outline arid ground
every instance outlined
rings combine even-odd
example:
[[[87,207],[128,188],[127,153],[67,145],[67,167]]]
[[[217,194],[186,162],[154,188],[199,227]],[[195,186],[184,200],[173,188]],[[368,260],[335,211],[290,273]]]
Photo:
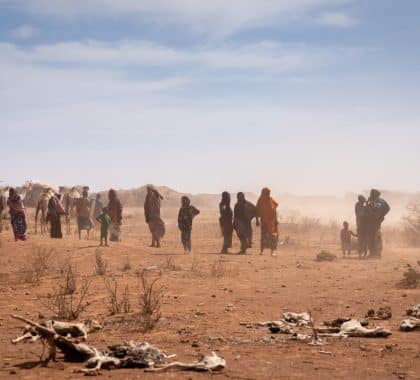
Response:
[[[342,259],[336,236],[315,232],[281,231],[290,235],[290,244],[279,247],[276,257],[270,257],[268,251],[262,257],[257,249],[259,237],[257,228],[254,239],[255,247],[245,256],[220,254],[221,240],[216,213],[204,212],[196,219],[193,231],[193,255],[183,254],[173,214],[166,217],[167,231],[161,250],[149,248],[149,236],[141,208],[125,210],[122,242],[100,250],[108,265],[105,276],[95,275],[95,255],[98,249],[97,236],[79,241],[74,234],[59,240],[51,240],[48,236],[33,235],[33,224],[29,228],[29,241],[15,244],[10,230],[2,232],[0,253],[0,379],[17,378],[28,379],[55,378],[66,379],[83,377],[72,372],[82,364],[58,362],[50,363],[47,368],[37,365],[42,349],[41,343],[11,345],[10,340],[22,332],[22,325],[9,317],[13,313],[38,321],[39,316],[52,317],[52,313],[46,306],[46,295],[52,292],[60,278],[60,268],[67,259],[75,265],[79,276],[89,276],[91,284],[87,300],[90,304],[79,319],[92,317],[104,324],[103,330],[89,335],[88,343],[104,350],[108,345],[127,341],[147,341],[168,353],[175,353],[180,360],[191,361],[200,353],[215,351],[226,359],[227,369],[214,374],[179,372],[148,374],[140,370],[102,370],[101,377],[124,379],[141,378],[203,379],[207,377],[241,379],[420,379],[420,331],[404,333],[397,330],[407,307],[420,302],[420,289],[405,289],[398,286],[407,263],[414,263],[420,259],[420,250],[402,248],[385,238],[385,249],[381,260]],[[391,329],[392,335],[388,339],[328,338],[326,346],[312,347],[305,343],[291,340],[289,335],[273,335],[265,328],[250,328],[240,325],[241,321],[255,322],[280,319],[284,311],[310,311],[316,323],[342,316],[364,317],[367,309],[390,305],[394,316],[389,320],[369,322]],[[145,334],[141,333],[134,314],[138,311],[138,273],[142,268],[156,266],[162,275],[160,282],[165,288],[161,307],[162,317],[155,329]],[[104,285],[104,277],[115,276],[121,290],[128,284],[133,313],[109,316],[108,295]],[[40,247],[54,248],[47,272],[38,283],[25,282],[23,271]],[[338,260],[331,262],[316,262],[315,257],[321,248],[338,254]],[[236,237],[233,253],[239,248]],[[131,268],[122,269],[128,261]]]

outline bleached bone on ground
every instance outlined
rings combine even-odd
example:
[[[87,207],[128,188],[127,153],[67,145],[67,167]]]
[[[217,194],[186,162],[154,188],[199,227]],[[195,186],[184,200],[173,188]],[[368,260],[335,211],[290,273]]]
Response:
[[[407,315],[416,318],[420,318],[420,304],[419,304],[412,306],[407,309],[406,312]]]
[[[420,319],[411,317],[411,318],[403,320],[400,325],[400,330],[405,332],[412,331],[416,329],[420,329]]]
[[[285,321],[289,323],[298,327],[307,326],[312,325],[313,321],[311,316],[309,313],[305,312],[299,313],[287,312],[282,314]]]
[[[240,322],[240,324],[249,328],[256,327],[265,327],[269,328],[272,333],[277,333],[290,334],[294,333],[294,331],[292,327],[286,322],[281,320],[277,321],[273,321],[255,322]]]
[[[224,359],[220,357],[214,352],[209,355],[205,356],[201,355],[195,362],[191,363],[178,362],[174,362],[167,364],[159,364],[152,368],[144,370],[148,372],[153,372],[164,371],[170,369],[178,369],[183,370],[198,371],[202,372],[207,371],[218,371],[223,369],[226,367],[226,363]]]
[[[343,337],[358,337],[375,338],[386,337],[392,334],[390,331],[382,327],[368,328],[362,326],[360,321],[352,319],[352,320],[343,323],[340,328],[338,332],[327,332],[321,328],[317,329],[320,336]]]
[[[307,343],[312,346],[321,346],[325,344],[325,342],[320,338],[316,332],[312,335],[299,333],[297,332],[295,333],[294,333],[291,339],[299,341],[303,341]]]
[[[388,306],[384,306],[386,307],[381,307],[377,310],[376,311],[373,309],[369,309],[365,317],[367,318],[379,320],[386,320],[391,318],[392,316],[391,308]]]
[[[77,343],[66,337],[59,335],[51,328],[43,326],[42,325],[20,316],[16,315],[12,315],[11,317],[26,323],[33,328],[43,341],[45,341],[49,346],[49,354],[46,360],[47,363],[50,360],[56,360],[57,347],[63,352],[65,360],[78,361],[85,361],[95,355],[95,349],[83,343]]]
[[[87,340],[88,333],[100,330],[102,327],[97,320],[89,319],[84,322],[80,323],[64,322],[52,320],[49,320],[39,323],[39,325],[47,328],[53,331],[59,335],[74,338],[80,338],[83,340]],[[36,328],[31,325],[26,325],[24,329],[23,335],[18,337],[11,342],[15,344],[21,341],[26,340],[30,340],[32,343],[40,338]]]

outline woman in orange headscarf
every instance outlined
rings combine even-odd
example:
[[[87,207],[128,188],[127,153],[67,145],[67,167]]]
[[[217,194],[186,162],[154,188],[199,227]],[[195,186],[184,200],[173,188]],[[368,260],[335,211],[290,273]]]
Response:
[[[277,210],[278,205],[276,201],[270,196],[270,189],[266,188],[263,188],[260,196],[257,203],[257,217],[261,222],[261,255],[266,247],[267,248],[271,249],[271,253],[274,257],[274,251],[277,247],[278,239],[278,233]]]

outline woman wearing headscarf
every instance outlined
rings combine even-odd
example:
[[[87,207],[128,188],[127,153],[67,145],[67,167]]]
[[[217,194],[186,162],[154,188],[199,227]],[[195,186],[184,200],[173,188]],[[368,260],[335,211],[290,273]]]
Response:
[[[256,207],[250,202],[245,199],[244,193],[240,192],[237,195],[237,202],[234,208],[234,217],[233,226],[236,232],[241,243],[239,254],[246,254],[246,250],[252,246],[252,229],[251,222],[254,217],[256,217]]]
[[[220,215],[219,221],[221,230],[223,237],[223,246],[221,252],[223,254],[227,254],[229,250],[232,246],[233,224],[233,212],[230,205],[231,199],[230,194],[226,191],[222,193],[221,203],[220,201],[219,205],[219,209]]]
[[[257,222],[261,221],[261,255],[266,247],[271,250],[271,255],[274,256],[274,250],[276,250],[278,241],[278,233],[277,210],[278,205],[276,201],[270,196],[270,190],[267,188],[263,188],[260,196],[257,203]]]
[[[147,188],[147,193],[144,205],[145,220],[149,227],[152,237],[152,242],[151,247],[160,248],[160,241],[163,237],[165,233],[165,225],[163,221],[160,216],[161,201],[163,198],[161,195],[153,186],[149,185]]]
[[[26,233],[27,227],[25,215],[25,209],[22,201],[20,197],[14,188],[9,188],[9,196],[7,201],[7,205],[9,208],[9,212],[11,219],[11,224],[13,229],[15,240],[16,241],[20,240],[25,241],[26,239]]]
[[[53,194],[53,196],[49,199],[48,204],[47,219],[51,225],[50,233],[50,237],[60,239],[63,237],[62,233],[60,216],[66,214],[64,207],[61,202],[61,194]]]
[[[78,229],[79,239],[81,239],[81,231],[86,229],[88,238],[89,240],[90,231],[93,227],[93,223],[90,216],[91,202],[88,197],[88,192],[85,188],[82,193],[82,198],[77,199],[76,205],[76,209]]]
[[[109,200],[108,207],[108,214],[111,219],[111,223],[109,231],[110,237],[110,241],[116,242],[120,241],[122,217],[122,212],[123,208],[115,190],[110,188],[108,195]]]

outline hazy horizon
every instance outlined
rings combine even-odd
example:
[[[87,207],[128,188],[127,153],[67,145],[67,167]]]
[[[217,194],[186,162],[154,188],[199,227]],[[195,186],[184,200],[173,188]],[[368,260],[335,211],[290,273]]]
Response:
[[[288,193],[307,195],[340,195],[375,188],[417,193],[420,189],[418,142],[420,138],[418,104],[420,93],[419,49],[420,25],[417,20],[420,4],[409,0],[402,5],[390,0],[285,0],[261,2],[256,0],[197,2],[172,0],[110,2],[106,0],[80,1],[0,0],[0,127],[3,157],[0,179],[9,184],[20,184],[33,177],[54,184],[88,184],[95,190],[110,188],[132,188],[145,183],[161,184],[190,193],[218,193],[227,189],[233,192],[244,190],[258,193],[261,187],[269,186],[275,194]]]

